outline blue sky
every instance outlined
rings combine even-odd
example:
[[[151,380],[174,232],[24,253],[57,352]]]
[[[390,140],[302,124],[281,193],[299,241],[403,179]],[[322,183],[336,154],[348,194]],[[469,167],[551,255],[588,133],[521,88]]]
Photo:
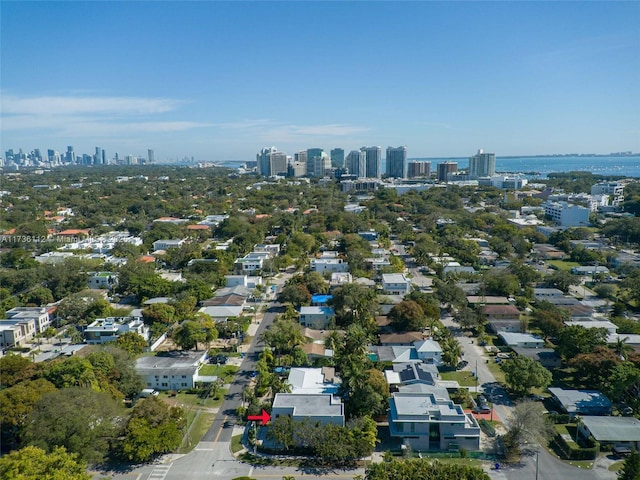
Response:
[[[482,148],[499,156],[578,152],[640,151],[640,2],[224,2],[210,1],[188,2],[30,2],[6,1],[0,2],[1,149],[55,149],[61,152],[73,144],[77,153],[92,153],[96,145],[106,149],[108,159],[116,152],[144,156],[151,147],[160,161],[193,155],[197,160],[253,160],[261,147],[273,145],[289,154],[310,147],[357,149],[364,145],[407,146],[409,157],[465,157]]]

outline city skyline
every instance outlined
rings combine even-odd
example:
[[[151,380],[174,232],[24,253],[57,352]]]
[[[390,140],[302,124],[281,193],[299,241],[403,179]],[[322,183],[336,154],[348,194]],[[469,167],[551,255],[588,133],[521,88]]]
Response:
[[[408,145],[409,158],[468,157],[480,147],[502,156],[579,152],[604,154],[621,151],[640,151],[640,5],[636,2],[453,3],[435,2],[235,2],[98,2],[1,2],[1,150],[55,149],[61,153],[72,144],[78,153],[91,153],[98,144],[109,155],[143,155],[153,148],[156,162],[193,156],[197,161],[254,160],[256,151],[270,144],[291,155],[310,146],[350,151],[365,145]],[[380,31],[354,34],[354,24],[380,25]],[[297,29],[313,20],[319,29]]]

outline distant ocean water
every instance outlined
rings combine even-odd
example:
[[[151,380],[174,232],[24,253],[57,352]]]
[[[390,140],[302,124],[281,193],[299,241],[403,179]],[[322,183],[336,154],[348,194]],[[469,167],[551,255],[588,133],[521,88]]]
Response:
[[[544,178],[550,173],[556,172],[585,171],[600,175],[611,175],[629,177],[640,177],[640,154],[625,156],[551,156],[529,157],[496,157],[496,171],[501,173],[505,172],[512,173],[523,173],[536,172],[538,175],[527,175],[531,177],[540,177]],[[409,158],[409,161],[416,160],[430,161],[432,163],[431,170],[435,173],[437,163],[448,161],[457,162],[460,170],[468,167],[469,157],[464,158]],[[227,161],[219,163],[223,167],[236,168],[245,162],[239,161]],[[386,171],[386,163],[383,158],[382,165],[382,172]]]
[[[542,177],[546,177],[548,173],[577,171],[587,171],[599,175],[612,175],[630,177],[640,177],[640,154],[631,156],[555,156],[533,157],[496,157],[496,172],[537,172]],[[432,162],[432,171],[436,170],[436,164],[447,160],[457,162],[459,169],[468,168],[469,158],[422,158],[414,160],[424,160]]]

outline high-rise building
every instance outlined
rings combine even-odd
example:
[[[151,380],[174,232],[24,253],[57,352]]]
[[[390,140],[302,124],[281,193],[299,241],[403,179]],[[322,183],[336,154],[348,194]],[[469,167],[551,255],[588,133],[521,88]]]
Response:
[[[457,162],[444,161],[446,162],[437,164],[437,181],[447,181],[449,175],[457,172],[458,168]]]
[[[495,175],[495,154],[491,153],[484,153],[482,149],[479,149],[477,154],[469,158],[469,178],[490,177]]]
[[[105,165],[107,164],[106,157],[106,153],[105,149],[102,149],[101,152],[101,162],[104,166]]]
[[[380,178],[381,176],[382,159],[381,152],[381,147],[377,146],[371,147],[362,147],[361,151],[365,153],[366,157],[366,171],[365,176],[368,178]]]
[[[322,148],[312,148],[307,150],[307,175],[313,177],[324,177],[326,171],[330,169],[330,157],[326,154]]]
[[[366,177],[366,153],[362,151],[352,150],[347,156],[345,166],[348,170],[349,174],[355,175],[357,179]]]
[[[67,151],[65,155],[65,161],[66,163],[70,163],[72,164],[76,162],[76,157],[75,155],[73,146],[67,146]]]
[[[268,155],[268,176],[283,175],[287,175],[287,155],[282,152],[273,152]]]
[[[151,164],[155,163],[155,154],[153,149],[148,149],[148,163]]]
[[[407,147],[403,146],[395,148],[388,146],[386,152],[386,172],[388,177],[397,178],[406,178]]]
[[[269,154],[277,152],[276,146],[271,147],[266,147],[261,150],[256,156],[259,174],[265,176],[270,176],[269,170],[270,172],[269,161]]]
[[[335,148],[330,151],[331,162],[331,166],[340,168],[344,167],[345,163],[345,156],[344,149],[340,148]]]
[[[101,148],[99,147],[95,147],[95,153],[93,157],[92,162],[95,165],[97,165],[101,163]]]
[[[408,164],[408,178],[413,178],[422,177],[429,178],[431,175],[431,161],[410,161]]]

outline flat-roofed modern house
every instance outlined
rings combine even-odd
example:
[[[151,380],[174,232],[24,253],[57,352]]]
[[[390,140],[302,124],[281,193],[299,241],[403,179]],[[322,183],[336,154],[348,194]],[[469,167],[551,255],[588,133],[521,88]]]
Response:
[[[195,387],[196,382],[210,383],[218,379],[213,376],[199,376],[198,372],[201,366],[205,361],[206,351],[196,352],[174,351],[172,352],[164,352],[163,355],[149,356],[144,356],[137,359],[135,368],[137,373],[142,377],[147,388],[153,388],[159,390],[177,390]]]
[[[408,294],[411,290],[411,281],[403,274],[382,274],[382,289],[385,294],[403,296]]]
[[[344,285],[352,283],[353,281],[352,275],[348,272],[332,272],[331,275],[330,285],[330,289],[336,288]]]
[[[270,258],[270,254],[267,252],[251,252],[243,257],[235,260],[234,268],[240,272],[244,274],[250,274],[262,270],[264,265],[264,261]]]
[[[290,417],[295,421],[301,421],[308,419],[313,422],[324,425],[329,424],[344,426],[345,421],[344,414],[344,406],[339,398],[331,394],[297,394],[277,393],[272,406],[271,416],[273,420],[285,415]]]
[[[634,417],[606,416],[590,416],[586,415],[581,417],[578,426],[578,433],[585,438],[593,437],[601,445],[612,445],[615,447],[625,447],[631,450],[640,450],[640,420]]]
[[[240,286],[245,287],[250,289],[254,289],[258,286],[263,284],[261,276],[235,275],[225,275],[226,283],[226,287],[231,287]]]
[[[118,273],[114,272],[89,272],[88,287],[91,289],[104,289],[109,290],[118,284]]]
[[[480,446],[480,427],[471,414],[466,414],[460,405],[454,404],[451,400],[438,398],[433,393],[411,392],[395,392],[389,400],[390,408],[388,416],[389,422],[390,435],[400,439],[414,451],[438,451],[464,448],[468,450],[478,450]]]
[[[348,272],[349,268],[349,264],[341,258],[324,258],[312,258],[310,261],[310,270],[320,273],[324,273],[326,272],[331,273]]]
[[[57,307],[55,306],[51,306],[49,307],[15,307],[6,311],[5,315],[7,319],[16,321],[21,320],[34,319],[35,333],[43,333],[50,325]]]
[[[172,248],[178,248],[185,244],[185,239],[160,239],[153,242],[153,247],[154,251],[162,250],[166,250]]]
[[[602,416],[611,414],[612,404],[610,400],[598,390],[567,390],[560,388],[552,387],[548,389],[551,394],[553,399],[561,408],[565,412],[572,416],[579,415],[595,415]]]
[[[326,329],[331,321],[336,316],[333,307],[323,306],[301,306],[299,312],[299,321],[302,326],[317,329]]]
[[[287,382],[291,387],[291,394],[325,394],[327,393],[336,394],[339,387],[339,383],[334,382],[335,378],[335,369],[331,367],[315,368],[301,368],[297,367],[291,369],[288,376]]]
[[[136,333],[148,341],[149,339],[149,327],[145,325],[142,319],[138,319],[131,317],[109,317],[107,318],[97,319],[86,328],[84,332],[84,337],[88,344],[103,344],[111,341],[115,341],[121,335],[128,332],[132,332]]]

